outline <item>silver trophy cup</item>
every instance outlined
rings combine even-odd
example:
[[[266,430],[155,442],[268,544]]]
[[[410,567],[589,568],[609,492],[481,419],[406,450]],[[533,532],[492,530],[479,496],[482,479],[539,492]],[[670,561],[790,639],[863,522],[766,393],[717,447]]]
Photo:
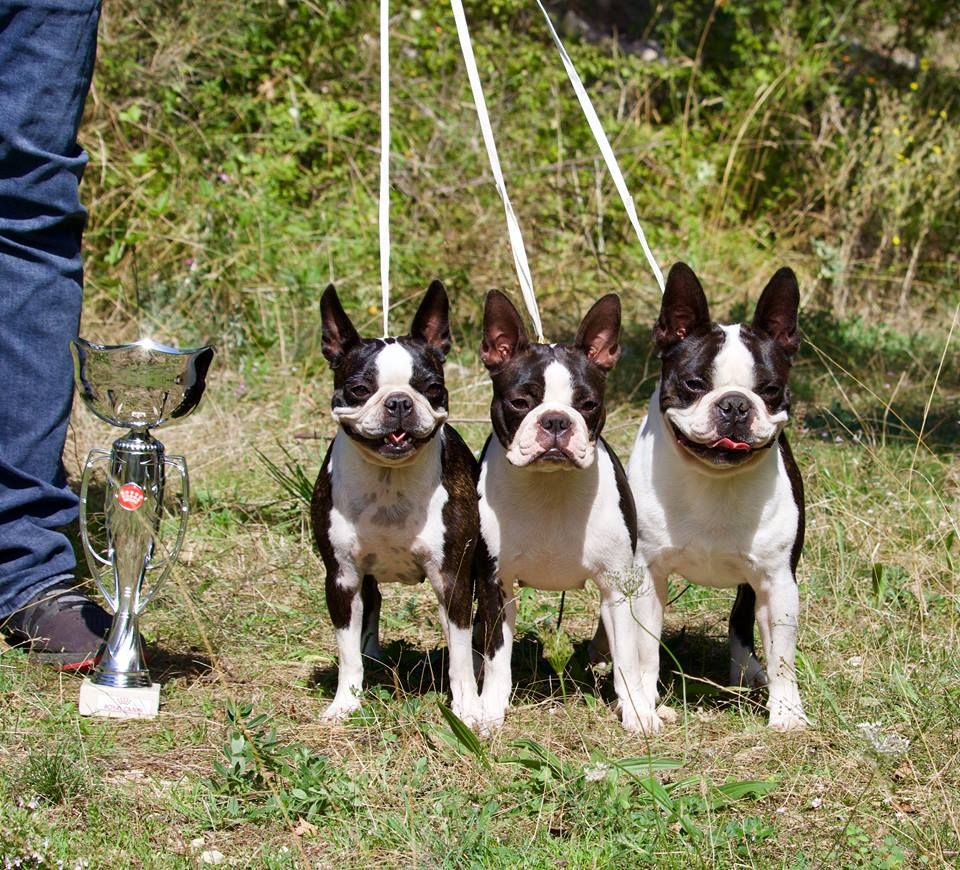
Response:
[[[127,345],[101,346],[79,339],[72,343],[77,389],[88,408],[100,419],[130,431],[114,441],[110,450],[92,449],[83,468],[80,498],[80,527],[82,543],[92,575],[115,616],[93,676],[84,680],[80,700],[80,714],[128,718],[152,718],[158,712],[160,687],[152,682],[144,660],[138,617],[161,586],[179,552],[186,530],[189,484],[185,457],[165,455],[164,446],[149,431],[190,414],[200,401],[214,349],[208,346],[187,351],[166,347],[145,339]],[[88,494],[97,467],[103,465],[106,479],[103,514],[106,549],[102,554],[93,544],[89,527]],[[178,526],[169,543],[160,533],[167,472],[173,471],[180,480]],[[149,590],[144,587],[149,572],[152,578]]]

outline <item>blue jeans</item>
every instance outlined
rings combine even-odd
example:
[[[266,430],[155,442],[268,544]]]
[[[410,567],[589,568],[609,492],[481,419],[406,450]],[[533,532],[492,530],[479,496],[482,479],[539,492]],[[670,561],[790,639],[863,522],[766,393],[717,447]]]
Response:
[[[82,297],[81,235],[87,218],[77,192],[87,157],[77,143],[77,132],[93,70],[100,0],[0,0],[0,620],[76,568],[74,550],[61,528],[77,520],[78,497],[68,488],[61,458],[73,395],[72,365],[68,342],[77,335]]]

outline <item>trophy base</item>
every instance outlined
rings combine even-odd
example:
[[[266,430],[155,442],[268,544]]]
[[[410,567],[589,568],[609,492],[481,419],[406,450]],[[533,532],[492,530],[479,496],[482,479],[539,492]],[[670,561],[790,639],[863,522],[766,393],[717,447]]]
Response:
[[[155,683],[143,688],[121,688],[96,684],[88,677],[82,681],[79,702],[79,714],[85,716],[93,716],[122,719],[153,719],[158,715],[161,684]]]

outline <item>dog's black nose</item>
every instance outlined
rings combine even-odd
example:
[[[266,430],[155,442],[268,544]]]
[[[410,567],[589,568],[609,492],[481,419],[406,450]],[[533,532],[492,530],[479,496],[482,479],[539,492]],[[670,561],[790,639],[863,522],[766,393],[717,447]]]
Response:
[[[750,401],[744,394],[737,392],[729,392],[724,394],[716,400],[715,405],[722,418],[726,421],[736,421],[743,420],[748,416],[752,406]]]
[[[539,425],[545,431],[555,436],[559,436],[569,428],[571,424],[570,418],[566,415],[562,413],[548,413],[539,418]]]
[[[384,402],[384,406],[389,413],[399,418],[409,415],[413,412],[413,402],[408,395],[401,393],[395,393],[387,397]]]

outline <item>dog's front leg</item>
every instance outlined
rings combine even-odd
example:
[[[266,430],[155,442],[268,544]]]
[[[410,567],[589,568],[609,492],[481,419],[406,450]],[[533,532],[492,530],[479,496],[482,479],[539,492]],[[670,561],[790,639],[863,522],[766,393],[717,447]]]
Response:
[[[650,733],[660,730],[655,711],[655,704],[645,697],[641,687],[637,637],[637,625],[631,610],[630,600],[614,589],[604,591],[600,607],[600,612],[610,649],[615,692],[623,726],[628,731],[644,731]]]
[[[471,554],[462,561],[458,573],[446,572],[430,572],[428,575],[440,601],[439,616],[448,650],[449,679],[453,712],[472,729],[476,729],[481,725],[482,711],[473,661],[472,626],[472,593],[470,571]]]
[[[795,665],[796,642],[799,611],[799,596],[797,584],[792,572],[786,567],[756,588],[756,617],[765,653],[769,683],[768,711],[770,728],[780,731],[784,731],[804,728],[809,723],[804,713],[798,687]]]
[[[328,569],[326,581],[326,596],[328,608],[335,630],[338,649],[338,685],[334,699],[323,714],[324,720],[340,720],[359,708],[363,679],[362,640],[363,618],[363,604],[360,592],[360,582],[356,571],[340,567],[336,570]]]

